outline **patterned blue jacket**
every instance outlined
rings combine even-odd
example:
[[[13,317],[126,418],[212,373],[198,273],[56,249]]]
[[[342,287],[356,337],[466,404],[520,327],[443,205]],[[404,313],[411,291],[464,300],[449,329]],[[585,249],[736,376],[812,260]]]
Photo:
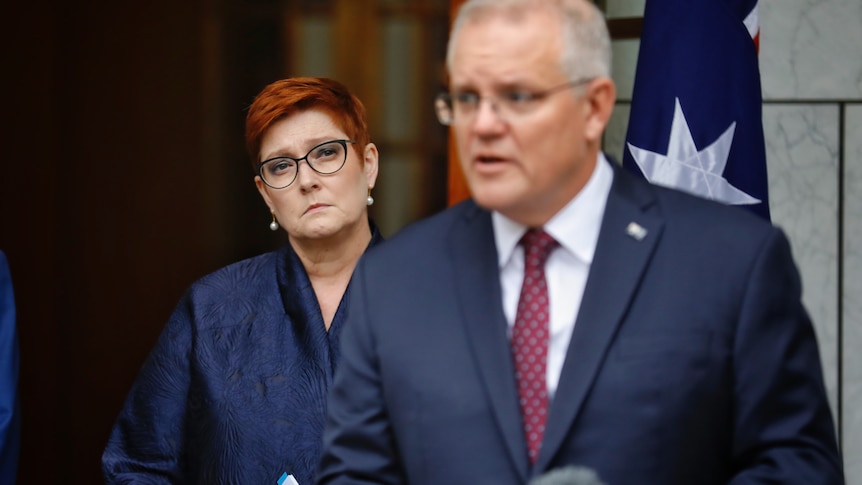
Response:
[[[346,292],[327,333],[312,285],[296,253],[287,245],[281,249],[229,265],[195,282],[181,299],[143,367],[116,422],[101,461],[106,483],[183,483],[275,485],[284,472],[292,474],[301,485],[311,485],[321,451],[326,395],[339,357],[338,341],[346,316]],[[382,240],[373,222],[372,246]]]

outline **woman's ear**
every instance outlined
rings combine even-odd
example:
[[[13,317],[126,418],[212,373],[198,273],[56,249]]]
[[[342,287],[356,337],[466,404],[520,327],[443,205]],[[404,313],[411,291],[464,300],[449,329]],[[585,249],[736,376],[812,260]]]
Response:
[[[378,173],[379,159],[379,154],[376,145],[373,143],[368,143],[365,147],[363,153],[364,164],[363,168],[367,181],[369,189],[373,188],[375,186]]]
[[[275,206],[268,193],[267,187],[263,181],[259,176],[255,176],[254,181],[257,189],[268,207],[269,207],[270,211],[273,211]]]

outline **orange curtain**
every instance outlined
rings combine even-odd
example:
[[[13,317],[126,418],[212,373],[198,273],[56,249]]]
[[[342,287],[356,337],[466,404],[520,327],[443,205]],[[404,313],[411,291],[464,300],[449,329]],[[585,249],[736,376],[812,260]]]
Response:
[[[448,204],[452,205],[470,197],[469,189],[460,166],[456,147],[454,141],[454,134],[451,127],[449,132],[448,153]],[[456,11],[465,0],[450,0],[450,19],[454,19]]]

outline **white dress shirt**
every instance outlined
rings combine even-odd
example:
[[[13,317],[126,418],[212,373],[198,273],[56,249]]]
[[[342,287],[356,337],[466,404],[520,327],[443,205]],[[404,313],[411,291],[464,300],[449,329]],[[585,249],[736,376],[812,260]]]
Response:
[[[547,385],[550,399],[554,396],[580,306],[586,282],[595,251],[601,223],[613,179],[613,172],[605,156],[601,153],[596,167],[584,188],[562,209],[550,219],[543,229],[561,245],[549,257],[545,269],[548,287],[550,311],[550,340],[547,367]],[[518,243],[528,228],[493,211],[492,219],[498,255],[504,312],[508,323],[510,336],[513,327],[524,274],[524,250]]]

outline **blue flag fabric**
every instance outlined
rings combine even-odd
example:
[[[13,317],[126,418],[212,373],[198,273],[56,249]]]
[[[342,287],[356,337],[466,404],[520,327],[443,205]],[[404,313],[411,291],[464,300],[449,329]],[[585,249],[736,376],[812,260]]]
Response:
[[[757,0],[647,0],[623,161],[624,167],[645,177],[653,183],[672,187],[725,203],[743,205],[769,221],[767,169],[762,123],[762,102],[758,57]]]
[[[17,394],[18,370],[18,348],[16,328],[16,316],[11,279],[5,255],[0,250],[0,484],[14,484],[16,480],[16,475],[20,441],[20,410]]]

